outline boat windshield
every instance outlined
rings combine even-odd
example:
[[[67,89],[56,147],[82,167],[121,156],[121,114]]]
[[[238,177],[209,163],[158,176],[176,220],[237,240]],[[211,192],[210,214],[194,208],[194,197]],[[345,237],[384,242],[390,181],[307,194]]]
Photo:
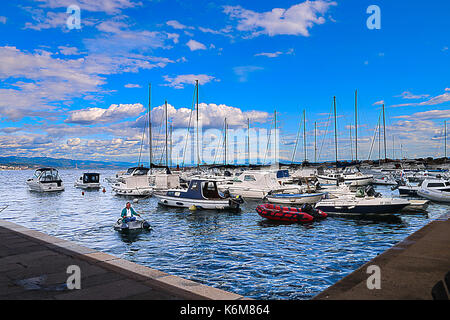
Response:
[[[57,170],[53,169],[50,169],[46,170],[37,171],[35,174],[35,175],[37,174],[39,178],[39,181],[44,182],[59,181],[60,179],[59,175]]]
[[[98,183],[99,181],[99,174],[84,174],[83,177],[83,182],[86,183]]]

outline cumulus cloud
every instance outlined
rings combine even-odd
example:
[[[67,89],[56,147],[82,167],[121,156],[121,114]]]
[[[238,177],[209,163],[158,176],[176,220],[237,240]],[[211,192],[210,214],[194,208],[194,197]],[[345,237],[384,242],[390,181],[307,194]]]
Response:
[[[224,104],[204,103],[199,103],[199,118],[203,128],[222,128],[226,117],[228,126],[237,128],[239,127],[246,128],[247,124],[247,119],[254,123],[265,123],[269,118],[269,114],[265,112],[253,110],[247,111],[243,111],[237,107],[228,106]],[[167,106],[169,120],[174,128],[185,128],[189,126],[189,120],[191,116],[192,109],[186,108],[180,108],[176,109],[173,105],[169,104]],[[152,109],[152,124],[156,126],[161,125],[160,120],[165,118],[165,104]],[[142,127],[145,125],[148,115],[146,114],[139,117],[136,121],[135,126]],[[191,128],[193,124],[193,120],[191,118]]]
[[[189,48],[191,51],[200,50],[206,50],[206,46],[203,44],[197,41],[190,39],[186,44]]]
[[[73,111],[71,111],[69,117],[65,121],[66,123],[87,124],[94,124],[103,122],[107,122],[109,123],[119,121],[128,118],[132,117],[136,117],[145,110],[142,104],[138,103],[134,104],[112,104],[109,108],[105,109],[101,108],[90,108]]]
[[[310,36],[309,31],[313,26],[325,23],[325,19],[323,16],[331,6],[337,5],[337,3],[323,0],[307,1],[294,5],[287,9],[275,8],[270,11],[261,13],[245,9],[240,6],[224,6],[224,11],[230,18],[238,21],[237,29],[241,31],[246,31],[250,32],[251,36],[258,36],[264,34],[271,36],[280,35],[295,35]]]
[[[212,76],[211,76],[204,74],[187,74],[183,75],[178,75],[175,77],[171,77],[167,75],[163,76],[164,80],[170,83],[162,85],[172,87],[178,89],[183,89],[186,84],[192,85],[195,84],[195,81],[198,80],[200,85],[203,85],[210,82],[215,81],[219,81],[219,80]]]

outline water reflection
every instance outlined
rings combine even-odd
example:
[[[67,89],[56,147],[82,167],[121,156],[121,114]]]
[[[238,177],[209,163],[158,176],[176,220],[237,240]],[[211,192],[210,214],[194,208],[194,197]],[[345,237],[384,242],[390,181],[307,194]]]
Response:
[[[152,231],[129,235],[117,233],[113,228],[126,202],[133,198],[114,195],[103,179],[108,176],[115,175],[114,171],[100,170],[102,185],[106,186],[106,191],[82,191],[73,187],[73,183],[82,174],[82,170],[58,170],[66,187],[65,192],[51,193],[29,192],[25,182],[34,171],[1,171],[0,178],[4,182],[0,186],[0,208],[9,205],[7,209],[0,213],[0,217],[49,234],[150,267],[202,283],[257,299],[308,299],[351,272],[449,209],[439,204],[430,204],[427,214],[410,214],[394,215],[387,220],[368,220],[340,217],[332,217],[306,225],[271,222],[260,217],[254,210],[258,202],[252,201],[244,203],[240,213],[212,211],[190,211],[186,209],[168,209],[158,205],[155,198],[144,198],[131,205],[152,225]],[[397,194],[384,187],[376,189],[385,194]]]

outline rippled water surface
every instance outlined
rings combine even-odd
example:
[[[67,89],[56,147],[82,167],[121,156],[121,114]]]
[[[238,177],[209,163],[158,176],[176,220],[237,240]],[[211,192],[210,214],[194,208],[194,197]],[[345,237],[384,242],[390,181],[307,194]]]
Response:
[[[309,299],[371,259],[431,221],[450,207],[433,203],[428,209],[428,214],[403,215],[384,221],[368,221],[346,218],[329,217],[322,221],[307,225],[270,223],[262,218],[255,212],[256,202],[246,202],[240,213],[200,211],[192,213],[186,209],[169,209],[159,206],[154,198],[143,199],[132,205],[152,225],[153,230],[132,238],[121,236],[112,227],[128,199],[114,195],[106,183],[106,192],[89,191],[82,195],[82,191],[73,187],[73,182],[82,174],[82,170],[59,170],[67,190],[57,193],[38,193],[29,191],[25,181],[33,175],[33,171],[0,171],[0,207],[10,206],[0,214],[1,218],[125,259],[208,285],[256,299]],[[115,175],[113,171],[99,170],[102,182],[105,177]],[[377,187],[384,194],[397,194],[386,187]]]

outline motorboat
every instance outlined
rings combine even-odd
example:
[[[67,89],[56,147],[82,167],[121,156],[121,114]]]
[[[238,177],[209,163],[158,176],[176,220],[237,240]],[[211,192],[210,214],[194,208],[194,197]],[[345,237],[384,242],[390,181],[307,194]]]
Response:
[[[348,184],[363,186],[367,185],[372,184],[373,180],[373,175],[363,174],[359,169],[355,168],[346,168],[343,173],[335,172],[329,172],[327,173],[322,170],[318,170],[317,180],[318,178],[319,183],[324,184],[329,184],[336,185],[341,182]]]
[[[417,193],[420,196],[432,201],[441,202],[450,202],[450,181],[433,179],[429,179],[423,181]]]
[[[247,170],[243,172],[232,180],[229,181],[225,181],[218,185],[219,190],[223,192],[227,191],[233,195],[238,195],[244,198],[257,199],[263,199],[270,193],[285,192],[298,193],[302,192],[302,187],[293,185],[283,186],[278,180],[276,173],[268,171]]]
[[[326,213],[320,210],[314,208],[310,205],[306,204],[300,208],[290,207],[282,207],[277,205],[269,204],[265,204],[261,205],[258,205],[256,209],[257,213],[262,217],[271,220],[285,222],[304,223],[311,222],[315,220],[319,220],[327,217]]]
[[[150,185],[152,188],[154,192],[161,191],[165,191],[171,189],[177,189],[181,188],[180,180],[180,176],[179,174],[169,173],[154,173],[156,174],[151,174],[149,177],[150,181]]]
[[[43,192],[64,191],[64,186],[57,169],[53,168],[41,168],[36,170],[33,177],[27,180],[27,184],[32,191]]]
[[[242,202],[242,198],[238,197],[232,197],[227,193],[221,195],[217,186],[217,182],[213,180],[201,179],[194,179],[191,180],[187,189],[173,189],[162,192],[155,193],[154,196],[158,199],[158,203],[165,206],[187,208],[194,210],[198,209],[237,210]]]
[[[373,215],[392,214],[397,213],[410,204],[408,200],[404,199],[388,198],[381,197],[381,195],[373,190],[373,187],[369,186],[364,189],[366,190],[360,189],[354,194],[332,195],[328,198],[324,199],[317,203],[315,207],[327,213],[349,215]]]
[[[382,176],[378,177],[374,177],[373,180],[373,184],[378,185],[397,185],[397,181],[391,176]]]
[[[150,224],[146,221],[141,219],[137,219],[133,221],[129,221],[125,223],[122,218],[119,218],[113,227],[113,229],[122,233],[139,232],[141,231],[150,230],[151,228]]]
[[[310,203],[314,204],[320,201],[325,194],[321,192],[319,193],[309,193],[305,192],[303,193],[274,193],[268,194],[265,198],[268,202],[272,203],[281,204],[287,204],[296,205],[301,204]]]
[[[100,181],[100,174],[98,173],[83,173],[83,175],[79,177],[79,179],[75,181],[74,186],[78,188],[85,189],[97,189],[101,188]]]
[[[111,185],[112,189],[117,195],[134,196],[150,196],[153,192],[153,188],[150,184],[148,173],[150,169],[139,165],[139,167],[135,167],[129,168],[125,174],[119,176],[114,184]]]

